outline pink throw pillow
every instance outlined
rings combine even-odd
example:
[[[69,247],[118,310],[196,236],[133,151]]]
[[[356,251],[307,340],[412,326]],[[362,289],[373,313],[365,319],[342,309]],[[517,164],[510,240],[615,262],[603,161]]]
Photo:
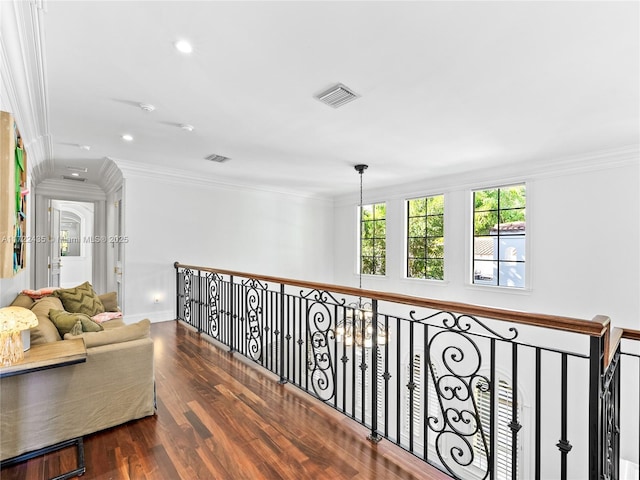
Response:
[[[58,287],[46,287],[38,290],[32,290],[26,289],[21,291],[22,294],[26,295],[35,300],[51,295],[54,291],[58,289]]]
[[[94,316],[90,318],[97,323],[101,323],[115,318],[121,318],[122,316],[122,312],[105,312],[97,314]]]

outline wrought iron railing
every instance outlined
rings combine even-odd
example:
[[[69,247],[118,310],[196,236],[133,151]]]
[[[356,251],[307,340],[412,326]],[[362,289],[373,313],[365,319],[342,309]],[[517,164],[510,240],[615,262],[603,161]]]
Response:
[[[292,384],[367,427],[374,442],[384,438],[458,479],[620,479],[621,435],[627,442],[623,452],[630,461],[640,464],[639,435],[640,332],[611,329],[608,317],[585,320],[520,312],[316,283],[176,263],[176,317],[279,376],[281,382]],[[620,380],[621,364],[636,376],[631,388]],[[636,419],[635,424],[619,421],[623,418]]]

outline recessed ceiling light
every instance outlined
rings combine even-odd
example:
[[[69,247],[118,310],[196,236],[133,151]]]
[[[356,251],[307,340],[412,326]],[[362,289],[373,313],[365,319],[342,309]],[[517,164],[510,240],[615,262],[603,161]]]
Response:
[[[139,106],[142,110],[147,112],[151,112],[155,110],[155,106],[150,104],[140,103]]]
[[[79,175],[79,173],[75,172],[74,172],[70,174],[73,175],[71,176],[78,177]]]
[[[79,148],[83,150],[89,151],[91,148],[91,146],[89,145],[78,145]]]
[[[182,129],[191,132],[194,130],[194,126],[193,126],[189,124],[181,124],[180,127]]]
[[[133,141],[133,136],[129,134],[123,134],[121,137],[123,140],[128,141],[128,142]]]
[[[174,43],[175,48],[182,53],[188,54],[192,53],[193,49],[192,45],[187,41],[185,40],[179,40]]]

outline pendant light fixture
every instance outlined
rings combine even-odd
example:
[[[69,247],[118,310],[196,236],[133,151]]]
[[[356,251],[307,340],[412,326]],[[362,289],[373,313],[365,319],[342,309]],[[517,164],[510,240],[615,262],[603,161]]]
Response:
[[[377,339],[373,338],[373,326],[372,321],[373,317],[372,306],[370,302],[363,302],[361,295],[357,302],[349,304],[345,311],[345,317],[337,323],[336,332],[336,340],[339,342],[344,342],[345,346],[350,346],[354,344],[358,347],[371,348],[375,342],[378,345],[384,345],[387,341],[387,334],[386,330],[378,326]],[[363,202],[363,173],[369,166],[365,164],[359,164],[354,167],[360,176],[359,220],[362,224]],[[359,289],[362,290],[362,235],[360,232],[359,239],[359,252],[360,257],[359,266]]]

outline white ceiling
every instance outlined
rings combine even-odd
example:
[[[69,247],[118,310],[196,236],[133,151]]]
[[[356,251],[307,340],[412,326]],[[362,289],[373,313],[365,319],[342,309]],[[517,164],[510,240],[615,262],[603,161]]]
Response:
[[[215,181],[330,195],[354,190],[358,180],[352,165],[368,163],[367,186],[379,186],[497,166],[539,162],[640,144],[639,2],[509,2],[233,2],[141,1],[85,2],[49,1],[44,21],[49,117],[57,175],[68,174],[66,166],[87,166],[93,182],[106,156],[151,169],[178,169]],[[313,96],[340,81],[362,96],[337,110],[321,104]],[[172,47],[180,37],[192,41],[195,51],[187,57]],[[231,157],[231,161],[220,165],[203,159],[213,153]],[[157,110],[144,113],[137,103],[152,103]],[[191,134],[177,127],[183,122],[196,126]],[[120,137],[126,131],[135,141],[125,144]],[[90,152],[77,147],[90,144]]]

